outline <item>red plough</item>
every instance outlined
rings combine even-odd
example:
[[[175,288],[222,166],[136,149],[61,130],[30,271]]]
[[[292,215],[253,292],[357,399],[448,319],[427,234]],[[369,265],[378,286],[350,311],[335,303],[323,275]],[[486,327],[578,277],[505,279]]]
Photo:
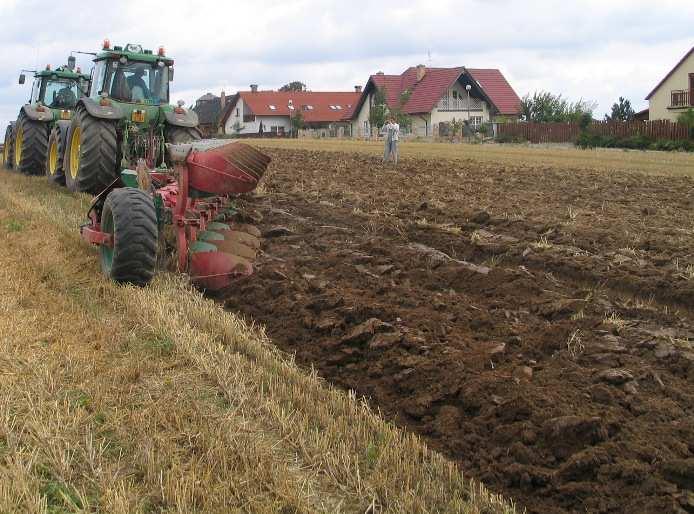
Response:
[[[96,197],[89,212],[89,222],[81,228],[82,238],[100,247],[102,267],[105,274],[116,281],[145,285],[154,275],[158,249],[167,246],[160,243],[169,226],[173,229],[177,271],[188,273],[196,286],[209,290],[219,290],[230,286],[235,279],[253,274],[253,264],[260,247],[260,232],[256,227],[239,222],[233,196],[255,190],[271,159],[258,150],[242,143],[210,140],[191,143],[166,146],[173,168],[146,169],[141,163],[136,170],[123,170],[120,180]]]

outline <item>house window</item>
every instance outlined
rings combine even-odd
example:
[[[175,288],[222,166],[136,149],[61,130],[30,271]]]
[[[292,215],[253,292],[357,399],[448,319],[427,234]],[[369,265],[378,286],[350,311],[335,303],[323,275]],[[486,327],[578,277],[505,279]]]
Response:
[[[236,117],[239,117],[240,113],[240,109],[238,108],[236,108]]]
[[[455,90],[453,90],[452,93],[452,98],[454,99],[458,99],[458,92]]]
[[[471,116],[470,120],[470,124],[475,127],[479,127],[482,123],[482,116]]]

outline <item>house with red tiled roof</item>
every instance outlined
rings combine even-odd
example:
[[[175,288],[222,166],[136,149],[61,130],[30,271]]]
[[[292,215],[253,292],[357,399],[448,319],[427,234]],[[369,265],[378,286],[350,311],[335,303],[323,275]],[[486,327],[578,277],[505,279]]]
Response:
[[[662,79],[646,98],[649,102],[648,116],[649,120],[667,120],[676,121],[680,114],[690,108],[694,108],[694,47],[692,47],[680,60]]]
[[[240,91],[227,102],[228,106],[223,115],[220,123],[225,134],[244,136],[263,134],[280,136],[289,134],[292,128],[291,118],[300,114],[307,129],[325,129],[335,134],[340,127],[345,135],[349,135],[350,121],[345,119],[345,113],[352,112],[361,95],[361,91],[347,92],[279,91],[263,91],[253,84],[249,91]]]
[[[352,111],[347,116],[352,122],[352,134],[357,137],[372,134],[375,127],[370,126],[369,118],[377,88],[384,92],[387,105],[390,110],[399,110],[408,115],[412,121],[412,132],[418,135],[427,136],[436,135],[441,124],[456,120],[468,120],[471,125],[477,126],[501,116],[515,118],[520,116],[520,99],[499,69],[483,69],[459,67],[449,68],[429,68],[423,65],[409,68],[399,75],[387,75],[381,72],[370,76],[359,100]]]

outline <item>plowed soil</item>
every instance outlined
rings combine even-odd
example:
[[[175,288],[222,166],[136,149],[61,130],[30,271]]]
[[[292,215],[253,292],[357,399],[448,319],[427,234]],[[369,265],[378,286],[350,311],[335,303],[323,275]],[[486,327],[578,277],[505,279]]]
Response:
[[[266,325],[269,336],[302,365],[315,367],[325,379],[363,395],[391,421],[415,432],[493,490],[509,496],[531,512],[694,512],[694,329],[692,325],[694,301],[694,181],[688,177],[655,177],[633,173],[458,161],[405,159],[396,169],[369,155],[269,149],[273,160],[262,191],[244,201],[266,236],[257,274],[221,297],[228,307]]]

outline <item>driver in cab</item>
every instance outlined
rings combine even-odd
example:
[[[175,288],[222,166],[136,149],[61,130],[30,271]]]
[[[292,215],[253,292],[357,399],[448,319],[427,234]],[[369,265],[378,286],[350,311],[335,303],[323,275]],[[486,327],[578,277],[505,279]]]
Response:
[[[145,73],[144,65],[137,67],[132,75],[126,79],[131,93],[132,102],[140,102],[150,98],[151,95],[148,87],[143,77]]]

